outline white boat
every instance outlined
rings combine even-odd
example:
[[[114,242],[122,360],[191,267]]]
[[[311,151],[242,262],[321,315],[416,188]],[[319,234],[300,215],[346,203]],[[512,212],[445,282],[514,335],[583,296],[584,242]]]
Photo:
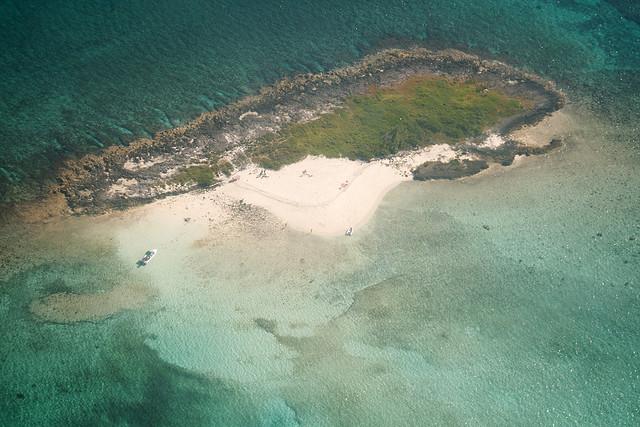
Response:
[[[345,232],[345,236],[351,236],[353,232],[353,228],[351,227],[349,227]]]
[[[145,266],[153,259],[157,253],[157,249],[150,249],[152,250],[147,251],[143,257],[137,262],[138,267]]]

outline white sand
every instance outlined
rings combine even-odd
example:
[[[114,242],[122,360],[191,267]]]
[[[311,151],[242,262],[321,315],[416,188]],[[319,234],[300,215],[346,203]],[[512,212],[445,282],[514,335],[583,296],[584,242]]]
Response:
[[[499,148],[506,143],[502,136],[492,133],[479,145],[479,147],[492,149],[496,149]]]
[[[355,231],[371,217],[386,193],[402,182],[413,179],[410,170],[423,162],[437,160],[447,162],[457,156],[455,152],[449,145],[443,144],[426,148],[422,150],[397,156],[391,159],[366,163],[344,159],[329,159],[321,157],[308,157],[300,162],[284,167],[278,171],[266,171],[267,177],[260,177],[261,169],[255,166],[246,169],[233,176],[231,181],[217,190],[220,194],[267,209],[289,227],[299,231],[328,236],[342,235],[348,227],[353,227]]]
[[[509,137],[527,146],[539,147],[549,143],[551,139],[556,138],[564,137],[568,136],[568,129],[575,129],[574,117],[569,108],[566,107],[553,113],[545,118],[534,126],[525,126],[511,133]]]
[[[356,230],[370,218],[386,193],[402,182],[412,180],[412,169],[427,161],[438,161],[447,162],[460,156],[449,144],[439,144],[411,152],[405,152],[391,158],[369,162],[351,161],[347,159],[332,159],[310,156],[299,162],[285,167],[278,171],[265,171],[266,176],[260,176],[262,169],[254,165],[238,172],[218,188],[168,198],[130,211],[139,215],[157,219],[159,224],[181,224],[185,221],[212,226],[226,221],[233,213],[230,207],[239,201],[265,209],[285,226],[302,232],[328,236],[342,235],[350,226]],[[122,179],[112,185],[109,193],[135,194],[136,181]],[[138,251],[142,249],[131,243]]]

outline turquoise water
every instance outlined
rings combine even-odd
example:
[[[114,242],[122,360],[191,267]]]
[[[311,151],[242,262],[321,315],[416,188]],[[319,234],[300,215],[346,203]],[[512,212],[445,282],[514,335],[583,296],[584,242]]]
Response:
[[[637,157],[623,145],[601,148],[622,137],[619,130],[578,109],[565,149],[482,177],[453,182],[403,184],[387,196],[373,220],[352,239],[330,239],[283,231],[265,224],[248,226],[243,219],[212,229],[200,222],[186,224],[179,213],[171,221],[150,210],[97,219],[77,218],[39,227],[23,243],[16,273],[7,271],[1,285],[2,330],[0,412],[4,425],[464,425],[635,425],[640,412],[638,403],[640,295],[640,230]],[[61,324],[39,321],[29,310],[30,301],[55,292],[95,292],[128,283],[138,283],[154,288],[154,296],[142,309],[126,311],[100,321]],[[149,267],[137,270],[131,260],[151,243],[161,251]]]
[[[457,47],[508,60],[555,79],[582,94],[592,95],[604,110],[630,118],[629,112],[621,112],[611,97],[623,97],[637,115],[631,95],[637,91],[640,56],[638,23],[632,20],[635,5],[617,1],[614,5],[597,1],[517,1],[501,2],[429,1],[339,2],[282,1],[276,4],[246,1],[191,1],[184,3],[131,1],[93,0],[84,2],[7,0],[0,4],[0,34],[4,45],[0,53],[0,190],[5,198],[16,199],[28,197],[27,189],[8,191],[9,182],[39,184],[60,158],[111,144],[124,144],[131,140],[184,122],[207,110],[215,109],[281,77],[302,72],[315,72],[349,63],[380,46],[419,42],[431,46]]]
[[[0,425],[637,425],[640,414],[640,282],[640,154],[638,142],[638,26],[633,3],[586,1],[552,2],[381,2],[252,4],[192,2],[190,7],[130,2],[126,8],[118,3],[1,3],[0,28],[9,48],[2,50],[1,157],[8,174],[36,176],[38,163],[57,139],[59,152],[78,152],[99,142],[107,144],[142,134],[175,124],[251,91],[281,75],[344,64],[376,46],[419,41],[432,45],[464,47],[502,58],[559,80],[573,102],[566,146],[559,151],[484,176],[455,182],[405,183],[389,194],[371,222],[351,239],[325,239],[241,222],[212,230],[198,222],[185,224],[181,215],[170,221],[145,211],[102,218],[73,218],[20,231],[2,228],[0,263]],[[140,309],[125,311],[103,320],[67,324],[39,321],[28,308],[33,300],[58,292],[98,292],[131,283],[153,288],[153,297]],[[132,262],[152,242],[161,251],[149,268],[136,269]]]

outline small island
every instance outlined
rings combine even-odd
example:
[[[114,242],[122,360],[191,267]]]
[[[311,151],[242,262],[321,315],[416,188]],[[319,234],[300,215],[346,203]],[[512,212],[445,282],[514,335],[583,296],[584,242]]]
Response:
[[[282,80],[222,109],[204,114],[184,126],[158,133],[154,138],[137,140],[125,147],[114,146],[66,163],[57,174],[56,184],[47,189],[48,213],[97,214],[147,203],[159,199],[197,190],[215,191],[222,195],[267,209],[283,222],[298,230],[338,235],[345,227],[360,225],[369,217],[386,192],[399,183],[408,180],[454,179],[478,173],[493,165],[510,165],[517,155],[543,154],[561,144],[556,138],[532,143],[514,137],[516,131],[536,124],[564,105],[564,95],[550,82],[497,61],[490,61],[455,50],[435,51],[416,48],[408,50],[385,50],[369,56],[351,66],[324,73],[303,75]]]

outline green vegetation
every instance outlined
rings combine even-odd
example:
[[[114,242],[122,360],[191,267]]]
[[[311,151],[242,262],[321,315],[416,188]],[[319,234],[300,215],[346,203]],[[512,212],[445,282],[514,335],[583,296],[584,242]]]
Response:
[[[233,171],[234,167],[233,166],[228,160],[222,159],[214,163],[211,167],[214,174],[215,175],[217,175],[222,174],[226,176],[230,176]]]
[[[214,157],[210,159],[210,164],[196,165],[185,168],[179,171],[174,177],[174,181],[180,184],[196,183],[200,187],[208,187],[216,183],[218,175],[230,176],[233,171],[234,166],[227,160]]]
[[[214,171],[209,165],[197,165],[188,167],[178,172],[175,176],[174,180],[178,183],[182,184],[195,183],[201,187],[206,187],[210,186],[215,182]]]
[[[465,138],[479,135],[488,127],[495,124],[501,119],[514,115],[523,109],[519,101],[496,91],[490,91],[475,82],[459,82],[441,78],[422,78],[412,79],[396,87],[388,89],[371,88],[367,94],[351,97],[346,100],[344,107],[310,122],[291,125],[280,133],[268,135],[259,141],[249,152],[253,161],[266,168],[277,169],[300,160],[309,154],[365,160],[387,156],[402,150],[413,149],[436,143],[455,143]]]

